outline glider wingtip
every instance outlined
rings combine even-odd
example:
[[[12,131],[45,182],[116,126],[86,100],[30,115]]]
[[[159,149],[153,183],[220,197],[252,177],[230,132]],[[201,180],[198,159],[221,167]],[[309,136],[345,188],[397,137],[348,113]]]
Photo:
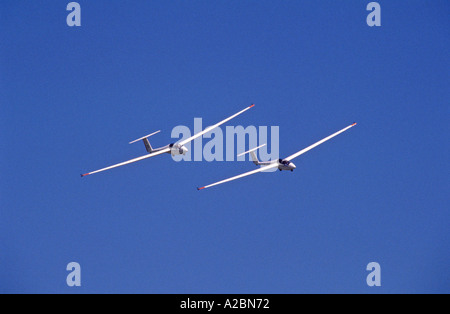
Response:
[[[81,174],[81,177],[84,177],[90,174],[88,173],[86,174]]]
[[[255,104],[250,104],[252,105],[248,108],[251,108],[255,106]]]
[[[201,190],[206,188],[205,187],[197,187],[197,190]]]
[[[354,126],[358,124],[355,122],[351,125]]]

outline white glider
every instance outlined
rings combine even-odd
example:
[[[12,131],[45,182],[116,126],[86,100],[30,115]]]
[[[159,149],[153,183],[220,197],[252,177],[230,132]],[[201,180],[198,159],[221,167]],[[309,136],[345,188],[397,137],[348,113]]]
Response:
[[[143,140],[145,146],[148,153],[149,154],[139,157],[117,164],[81,175],[81,177],[100,172],[128,164],[159,155],[166,153],[173,155],[184,155],[189,151],[184,145],[205,134],[234,118],[255,106],[253,103],[252,105],[237,113],[223,120],[216,124],[211,126],[196,134],[192,136],[179,142],[170,144],[159,148],[153,149],[149,142],[148,137],[160,132],[158,131],[130,142],[130,144],[134,143],[140,140]]]
[[[250,153],[254,164],[261,167],[258,169],[241,174],[209,185],[202,187],[196,189],[200,190],[208,188],[224,183],[228,182],[248,176],[257,173],[265,171],[270,169],[277,168],[281,171],[286,170],[294,171],[297,167],[290,161],[323,143],[336,136],[346,131],[352,127],[356,125],[356,123],[353,123],[345,128],[327,137],[288,157],[284,159],[279,159],[274,161],[260,162],[256,156],[255,151],[265,145],[265,144],[258,147],[250,150],[239,155],[240,156],[245,154]]]

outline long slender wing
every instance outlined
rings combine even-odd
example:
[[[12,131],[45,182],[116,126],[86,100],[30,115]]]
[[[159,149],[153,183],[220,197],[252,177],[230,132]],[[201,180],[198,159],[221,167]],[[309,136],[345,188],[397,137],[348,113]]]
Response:
[[[121,166],[132,163],[148,158],[152,157],[165,153],[170,152],[170,148],[168,148],[152,153],[139,157],[117,164],[88,173],[81,175],[83,177],[92,174],[104,171]]]
[[[260,168],[259,169],[244,173],[240,175],[236,176],[217,182],[197,189],[200,190],[208,188],[214,186],[224,183],[228,182],[241,178],[257,173],[273,168],[278,167],[278,163],[274,163]]]
[[[306,148],[284,159],[289,161],[303,154],[321,144],[338,135],[346,131],[352,127],[356,125],[356,123],[353,123],[353,124],[325,138]]]
[[[205,134],[219,126],[223,124],[241,114],[246,111],[255,106],[253,103],[252,105],[241,111],[214,125],[206,128],[202,131],[196,134],[191,137],[179,142],[180,145],[184,145],[203,135],[204,134]]]

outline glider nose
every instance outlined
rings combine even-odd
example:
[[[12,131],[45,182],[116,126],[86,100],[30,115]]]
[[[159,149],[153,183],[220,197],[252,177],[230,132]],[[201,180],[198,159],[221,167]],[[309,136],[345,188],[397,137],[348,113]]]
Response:
[[[292,169],[296,169],[296,165],[292,163],[291,164]]]
[[[184,146],[182,147],[183,153],[183,154],[187,153],[189,150]]]

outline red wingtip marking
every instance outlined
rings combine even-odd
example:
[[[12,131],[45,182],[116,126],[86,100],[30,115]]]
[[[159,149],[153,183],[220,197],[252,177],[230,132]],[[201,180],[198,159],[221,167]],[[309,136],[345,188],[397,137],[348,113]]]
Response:
[[[199,188],[196,189],[201,190],[205,188],[206,187],[203,187]]]
[[[351,125],[354,126],[358,124],[356,122]]]
[[[83,177],[89,175],[91,173],[86,173],[88,174],[82,174],[81,177]]]
[[[253,104],[248,108],[251,108],[255,106],[255,104]]]

